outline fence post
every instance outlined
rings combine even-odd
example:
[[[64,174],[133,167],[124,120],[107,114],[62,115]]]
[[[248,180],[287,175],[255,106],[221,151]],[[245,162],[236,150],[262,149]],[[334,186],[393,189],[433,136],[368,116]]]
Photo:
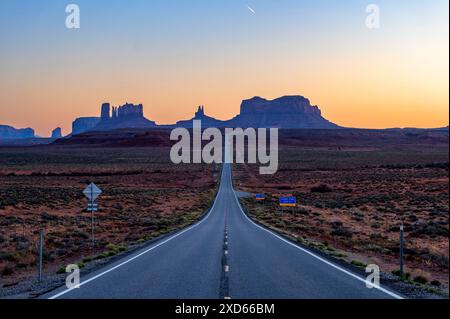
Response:
[[[400,226],[400,275],[402,278],[404,274],[403,257],[403,246],[404,238],[403,237],[404,227],[402,223]]]
[[[42,273],[43,255],[43,229],[41,228],[39,232],[39,241],[38,250],[39,254],[38,267],[38,279],[40,283],[42,280]]]

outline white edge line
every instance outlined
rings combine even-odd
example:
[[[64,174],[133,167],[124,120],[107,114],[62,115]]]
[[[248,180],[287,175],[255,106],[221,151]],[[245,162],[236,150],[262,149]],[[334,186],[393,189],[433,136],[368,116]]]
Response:
[[[261,226],[256,223],[247,216],[243,210],[238,199],[235,191],[233,185],[233,193],[240,210],[247,220],[249,220],[252,224],[261,229],[265,231],[289,245],[302,251],[321,261],[330,266],[360,281],[366,283],[366,280],[356,275],[351,272],[346,270],[327,260],[291,242],[285,239],[272,231]],[[397,299],[404,299],[403,297],[388,290],[380,286],[374,286],[374,288],[379,290]],[[230,178],[231,180],[231,173]]]
[[[80,283],[77,288],[69,288],[63,291],[48,298],[49,299],[55,299],[59,297],[92,281],[103,276],[108,273],[124,265],[157,248],[172,240],[203,223],[211,214],[214,209],[218,197],[222,189],[220,182],[218,191],[214,200],[213,205],[206,216],[201,220],[195,224],[175,234],[167,239],[144,251],[107,270]],[[221,182],[223,175],[223,170],[221,176]]]

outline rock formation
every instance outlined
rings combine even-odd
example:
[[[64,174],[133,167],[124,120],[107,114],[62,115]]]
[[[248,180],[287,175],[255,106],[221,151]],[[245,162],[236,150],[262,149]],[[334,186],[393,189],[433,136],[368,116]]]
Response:
[[[100,116],[101,121],[105,121],[110,119],[110,103],[103,103],[101,107],[101,118]]]
[[[5,125],[0,125],[0,138],[3,139],[18,139],[33,138],[35,137],[35,133],[33,129],[31,128],[17,129],[11,126]]]
[[[189,120],[182,120],[173,125],[163,125],[159,126],[154,122],[149,120],[144,117],[142,104],[135,105],[128,103],[124,105],[116,107],[110,105],[110,103],[103,103],[101,107],[100,117],[88,118],[80,118],[73,122],[73,134],[77,134],[88,131],[107,131],[116,129],[131,128],[152,128],[156,127],[167,128],[179,127],[192,128],[193,120],[202,120],[202,128],[211,127],[243,127],[241,128],[251,127],[260,128],[269,127],[288,129],[337,129],[341,127],[325,119],[322,115],[318,106],[312,105],[308,99],[302,96],[285,96],[272,100],[268,100],[260,97],[256,97],[242,101],[240,114],[230,120],[224,121],[216,119],[205,114],[205,110],[204,106],[199,106],[193,118]]]
[[[340,127],[322,117],[320,109],[316,105],[311,105],[309,100],[302,96],[285,96],[270,101],[260,97],[255,97],[251,99],[243,101],[241,105],[240,114],[226,123],[232,127],[275,127],[289,129],[299,128],[318,129],[336,129]]]
[[[122,128],[143,128],[156,127],[156,123],[145,118],[143,112],[143,105],[141,104],[136,105],[128,103],[124,105],[116,107],[112,106],[108,103],[103,103],[101,108],[101,112],[100,121],[93,129],[99,131],[104,131]]]
[[[61,138],[62,136],[62,131],[60,127],[55,128],[52,132],[51,137],[51,138],[56,139]]]
[[[193,120],[201,120],[202,122],[202,126],[205,127],[222,127],[224,126],[224,122],[216,119],[212,117],[206,115],[204,110],[204,106],[199,106],[197,111],[192,119],[177,122],[175,126],[177,127],[192,128],[193,124]]]
[[[80,134],[83,133],[92,129],[100,122],[100,118],[96,117],[80,117],[82,118],[77,118],[72,124],[72,135]]]
[[[240,127],[245,128],[250,127],[261,128],[268,127],[291,129],[297,129],[301,128],[310,129],[336,129],[341,127],[327,120],[321,115],[321,111],[317,106],[311,105],[307,98],[300,96],[285,96],[273,100],[269,100],[259,97],[255,97],[251,99],[243,101],[241,105],[240,114],[228,121],[222,121],[205,115],[204,107],[200,106],[194,117],[190,120],[177,122],[175,126],[182,127],[191,128],[193,124],[192,120],[202,120],[202,127]]]

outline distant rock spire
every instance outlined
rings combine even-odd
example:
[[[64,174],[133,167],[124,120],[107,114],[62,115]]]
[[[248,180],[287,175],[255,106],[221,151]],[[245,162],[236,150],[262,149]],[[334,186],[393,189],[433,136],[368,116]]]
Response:
[[[198,109],[196,113],[195,114],[195,118],[201,118],[205,116],[204,110],[204,106],[200,105],[199,107],[198,105]]]
[[[103,103],[101,109],[101,120],[104,121],[109,120],[110,118],[110,103]]]
[[[112,110],[112,119],[114,120],[118,118],[118,109],[117,107],[113,107]]]
[[[55,139],[63,137],[62,136],[62,131],[60,127],[55,128],[52,132],[51,137],[51,138]]]

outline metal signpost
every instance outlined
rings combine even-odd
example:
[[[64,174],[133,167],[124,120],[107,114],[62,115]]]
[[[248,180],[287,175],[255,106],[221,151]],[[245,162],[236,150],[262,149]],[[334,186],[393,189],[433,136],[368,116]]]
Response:
[[[94,227],[94,214],[98,209],[98,204],[94,202],[99,196],[102,192],[94,183],[91,183],[83,192],[83,194],[87,197],[89,201],[87,211],[91,211],[91,230],[92,246],[93,248],[95,244]]]
[[[43,229],[40,229],[39,234],[38,253],[39,254],[38,261],[38,281],[41,282],[42,280],[42,274],[43,256]]]
[[[404,241],[403,237],[404,227],[402,223],[400,226],[400,275],[402,278],[404,273],[403,258],[403,241]]]

